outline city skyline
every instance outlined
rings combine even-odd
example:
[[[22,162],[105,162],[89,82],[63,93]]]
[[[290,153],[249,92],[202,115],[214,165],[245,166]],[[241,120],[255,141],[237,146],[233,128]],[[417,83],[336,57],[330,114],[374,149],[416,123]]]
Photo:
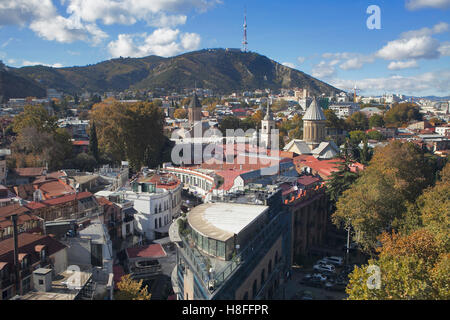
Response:
[[[448,13],[450,0],[370,1],[350,1],[310,3],[302,1],[284,1],[273,3],[262,1],[203,0],[144,1],[109,1],[93,2],[79,0],[51,1],[20,0],[13,3],[0,3],[0,24],[3,31],[0,36],[0,57],[7,65],[15,67],[40,64],[58,67],[93,64],[120,56],[140,57],[154,55],[167,57],[205,48],[240,48],[243,38],[244,6],[247,10],[248,49],[311,75],[343,90],[350,90],[356,85],[362,95],[380,95],[386,92],[420,96],[434,95],[449,96],[450,83],[450,45]],[[371,15],[367,13],[367,8],[372,5],[380,7],[381,29],[368,29],[366,22]]]

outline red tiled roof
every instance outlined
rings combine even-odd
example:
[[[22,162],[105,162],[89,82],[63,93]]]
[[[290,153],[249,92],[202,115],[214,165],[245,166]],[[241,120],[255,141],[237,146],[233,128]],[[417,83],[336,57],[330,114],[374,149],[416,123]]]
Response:
[[[88,140],[86,141],[82,140],[80,141],[73,141],[72,144],[78,146],[87,146],[89,145],[89,141]]]
[[[16,174],[20,176],[39,176],[43,174],[46,169],[45,167],[33,167],[29,168],[16,168],[11,170]]]
[[[73,193],[75,193],[75,189],[63,182],[59,180],[50,180],[52,181],[47,181],[39,184],[35,184],[35,187],[42,191],[43,194],[46,199],[54,198],[57,197]]]
[[[130,259],[135,258],[156,258],[165,257],[166,253],[161,245],[162,244],[152,244],[150,245],[141,247],[133,248],[127,248],[126,250],[127,254]]]
[[[37,263],[40,259],[38,254],[35,250],[37,245],[45,245],[47,248],[47,254],[51,255],[67,247],[55,239],[49,236],[33,234],[29,233],[19,233],[18,239],[19,253],[24,254],[29,254],[31,257],[31,264]],[[14,263],[14,238],[9,238],[0,242],[0,261],[3,262]]]
[[[28,208],[32,210],[42,208],[48,206],[56,205],[76,200],[79,200],[91,197],[93,197],[92,193],[88,192],[83,192],[79,193],[76,193],[58,197],[42,201],[43,202],[30,202],[25,205]]]
[[[305,186],[307,186],[320,181],[320,178],[312,176],[306,175],[302,175],[304,176],[300,176],[297,180],[297,182]]]
[[[224,182],[220,187],[218,190],[230,190],[234,183],[234,180],[239,176],[244,173],[249,172],[249,170],[225,170],[221,171],[217,171],[216,174],[224,178]]]
[[[80,192],[82,193],[71,194],[64,196],[63,196],[56,198],[46,200],[41,203],[43,203],[47,205],[54,205],[63,203],[75,200],[79,200],[91,197],[93,196],[92,193],[88,192]]]

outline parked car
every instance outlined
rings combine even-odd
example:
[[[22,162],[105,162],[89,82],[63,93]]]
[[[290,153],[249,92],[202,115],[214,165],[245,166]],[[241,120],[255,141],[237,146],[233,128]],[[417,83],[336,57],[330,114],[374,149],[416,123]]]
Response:
[[[317,279],[321,281],[326,281],[327,279],[328,278],[324,275],[320,273],[317,273],[313,274],[313,275],[311,279],[314,280],[312,279]]]
[[[331,273],[335,273],[335,267],[333,265],[321,264],[317,264],[313,266],[313,269],[319,271]]]
[[[313,295],[311,291],[304,291],[302,296],[301,299],[304,300],[312,300],[314,299]]]
[[[342,257],[332,256],[330,257],[326,257],[321,260],[325,262],[325,263],[330,264],[337,266],[342,266],[343,264],[343,259]]]

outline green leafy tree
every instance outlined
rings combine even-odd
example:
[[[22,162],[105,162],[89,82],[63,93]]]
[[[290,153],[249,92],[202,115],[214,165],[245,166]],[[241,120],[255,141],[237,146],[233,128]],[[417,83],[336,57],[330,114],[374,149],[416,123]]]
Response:
[[[346,123],[350,131],[355,130],[359,130],[363,131],[367,130],[369,125],[367,117],[364,112],[356,112],[346,119]]]
[[[330,177],[327,181],[327,187],[326,191],[329,196],[330,200],[335,204],[344,191],[351,187],[352,184],[356,181],[358,177],[358,173],[351,171],[350,165],[352,164],[351,158],[348,152],[348,148],[344,148],[341,158],[344,161],[336,162],[336,166],[338,170],[333,172]]]
[[[384,121],[382,116],[378,114],[373,114],[369,119],[369,129],[373,128],[374,127],[383,127],[384,125]]]
[[[401,104],[396,104],[389,110],[384,114],[384,121],[386,125],[392,127],[392,126],[397,127],[405,124],[411,121],[422,120],[422,116],[418,106],[414,104],[410,103],[399,103]]]

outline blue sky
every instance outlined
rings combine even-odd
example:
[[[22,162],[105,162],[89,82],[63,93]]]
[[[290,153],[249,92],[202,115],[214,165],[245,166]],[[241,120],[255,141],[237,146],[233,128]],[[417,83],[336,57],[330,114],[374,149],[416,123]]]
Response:
[[[43,64],[57,67],[92,64],[118,56],[140,57],[150,55],[173,56],[184,52],[205,48],[227,47],[240,48],[242,39],[243,10],[247,8],[249,50],[259,53],[309,74],[345,90],[358,87],[363,95],[390,93],[398,93],[418,95],[450,95],[450,0],[384,0],[360,1],[328,0],[320,1],[286,0],[276,1],[254,0],[85,0],[0,0],[0,59],[10,66],[19,67],[27,65]],[[370,15],[365,12],[371,4],[380,7],[381,29],[368,30],[366,22]]]

